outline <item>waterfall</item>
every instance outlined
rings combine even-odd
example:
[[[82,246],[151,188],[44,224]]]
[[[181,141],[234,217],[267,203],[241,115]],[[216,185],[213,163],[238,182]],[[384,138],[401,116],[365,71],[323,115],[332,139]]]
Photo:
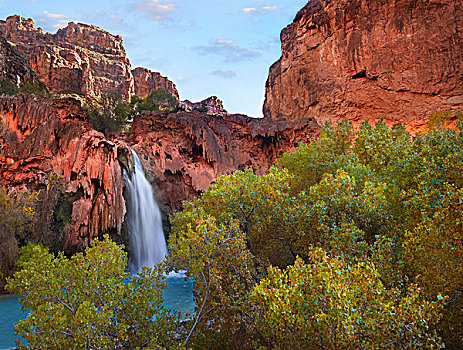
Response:
[[[129,259],[129,271],[134,274],[140,272],[142,266],[152,267],[163,260],[167,254],[167,248],[162,226],[162,219],[160,210],[154,199],[152,187],[146,178],[139,158],[135,151],[131,150],[133,155],[135,165],[133,173],[129,176],[125,170],[124,175],[128,190],[128,201],[127,222],[130,233],[131,255]]]

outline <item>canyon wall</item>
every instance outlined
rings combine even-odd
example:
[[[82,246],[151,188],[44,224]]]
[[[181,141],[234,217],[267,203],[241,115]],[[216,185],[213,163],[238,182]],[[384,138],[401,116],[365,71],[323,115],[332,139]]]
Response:
[[[64,230],[64,249],[69,253],[86,247],[91,239],[103,232],[112,232],[120,234],[126,210],[123,195],[123,180],[120,160],[129,157],[130,151],[123,142],[107,140],[104,135],[92,129],[85,111],[81,109],[79,102],[72,99],[53,100],[32,95],[18,95],[11,97],[0,97],[0,183],[10,189],[17,187],[25,187],[31,190],[47,188],[49,177],[51,171],[60,176],[65,185],[65,192],[75,198],[72,204],[72,211]]]
[[[365,119],[374,122],[382,118],[390,125],[397,122],[405,123],[408,130],[413,132],[425,129],[426,118],[438,110],[457,110],[463,107],[463,0],[311,0],[298,13],[293,22],[281,32],[282,56],[270,69],[266,87],[266,100],[263,108],[265,117],[275,119],[279,118],[296,119],[302,117],[313,117],[321,124],[346,118],[358,125]]]
[[[261,174],[266,172],[284,152],[296,149],[299,142],[306,142],[318,135],[319,127],[313,119],[305,118],[293,121],[256,119],[241,115],[213,116],[195,111],[190,113],[182,112],[167,115],[160,112],[144,112],[134,118],[133,133],[127,141],[139,155],[151,182],[156,186],[160,201],[174,209],[180,209],[182,201],[191,199],[206,189],[218,176],[249,167]]]
[[[23,54],[12,45],[2,36],[0,36],[0,77],[8,80],[18,87],[26,82],[34,84],[40,84],[34,72],[27,64],[27,57]]]
[[[155,89],[161,88],[171,93],[178,98],[178,93],[173,83],[159,74],[143,68],[132,70],[130,62],[126,55],[121,36],[111,34],[95,26],[79,23],[70,22],[67,27],[58,30],[56,34],[44,33],[40,28],[35,29],[33,19],[26,19],[16,15],[8,17],[5,21],[0,21],[0,29],[7,40],[15,45],[17,49],[28,57],[28,64],[52,93],[79,94],[88,97],[98,97],[103,93],[114,93],[127,100],[136,93],[147,95]],[[144,74],[146,79],[140,76]]]
[[[108,137],[92,129],[87,114],[74,99],[53,99],[21,94],[10,97],[0,97],[0,183],[9,189],[25,187],[31,190],[46,188],[52,171],[62,178],[65,193],[72,198],[72,209],[64,230],[65,237],[64,248],[69,253],[86,247],[92,238],[108,231],[116,239],[125,233],[121,232],[126,211],[124,192],[123,168],[130,171],[133,161],[129,146],[138,153],[149,179],[153,183],[159,200],[167,212],[181,208],[182,201],[191,199],[207,188],[218,176],[251,166],[259,173],[265,173],[284,152],[297,148],[299,142],[307,142],[318,133],[319,127],[313,119],[307,118],[294,121],[253,119],[242,115],[214,116],[198,112],[181,112],[167,115],[160,112],[143,112],[134,119],[133,132],[129,134],[119,134]]]

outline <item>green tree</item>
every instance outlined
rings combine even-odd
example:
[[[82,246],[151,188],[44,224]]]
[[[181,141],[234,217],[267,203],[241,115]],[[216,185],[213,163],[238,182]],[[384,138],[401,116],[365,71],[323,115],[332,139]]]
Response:
[[[34,208],[34,202],[36,197],[36,193],[29,194],[22,191],[8,193],[4,187],[0,186],[0,261],[1,271],[5,277],[11,275],[15,269],[15,263],[18,257],[19,245],[24,238],[30,234],[32,228],[35,215]],[[2,277],[0,285],[2,290],[4,286],[4,281]]]
[[[12,82],[9,79],[5,78],[0,78],[0,94],[9,96],[18,94],[19,92],[19,88]]]
[[[162,294],[165,284],[161,282],[163,270],[159,266],[153,269],[144,268],[137,277],[132,277],[124,271],[127,263],[126,253],[106,236],[103,241],[93,241],[93,245],[83,253],[79,253],[68,259],[61,253],[56,256],[47,252],[42,246],[36,246],[26,250],[30,258],[21,262],[23,269],[15,273],[13,278],[9,279],[7,289],[13,293],[19,293],[24,297],[20,299],[22,310],[31,309],[26,319],[19,321],[15,326],[15,332],[26,340],[27,344],[17,342],[18,349],[119,349],[166,348],[175,345],[177,341],[173,338],[176,330],[176,317],[162,307]]]
[[[311,252],[307,264],[300,259],[285,270],[270,268],[268,277],[255,287],[252,298],[259,307],[261,311],[258,326],[267,340],[267,347],[280,349],[301,348],[310,349],[403,349],[440,348],[441,343],[434,326],[440,318],[440,313],[443,303],[438,300],[430,302],[423,299],[419,288],[415,285],[410,286],[404,296],[400,290],[386,288],[381,281],[381,276],[370,262],[349,263],[342,256],[333,258],[320,249],[316,249]]]
[[[246,237],[236,220],[232,220],[225,224],[219,223],[216,218],[205,213],[204,209],[199,209],[185,213],[189,219],[183,228],[175,227],[171,234],[170,247],[171,254],[169,260],[172,268],[185,270],[188,277],[194,279],[194,298],[196,305],[196,314],[191,322],[191,329],[186,340],[186,344],[192,342],[195,347],[220,349],[233,347],[238,344],[242,347],[249,343],[250,334],[249,329],[252,324],[252,306],[249,302],[248,295],[256,281],[256,276],[252,256],[246,246]],[[185,220],[184,216],[173,221]]]
[[[132,111],[129,105],[122,100],[121,97],[115,94],[107,93],[103,93],[100,101],[91,101],[87,109],[89,114],[91,124],[95,130],[105,133],[120,132],[125,130],[128,124],[128,121],[131,115]]]
[[[178,99],[168,92],[163,89],[158,89],[153,91],[144,99],[142,99],[137,96],[133,96],[130,103],[131,107],[135,113],[139,113],[145,110],[148,111],[156,111],[160,110],[169,113],[177,111],[179,104]]]

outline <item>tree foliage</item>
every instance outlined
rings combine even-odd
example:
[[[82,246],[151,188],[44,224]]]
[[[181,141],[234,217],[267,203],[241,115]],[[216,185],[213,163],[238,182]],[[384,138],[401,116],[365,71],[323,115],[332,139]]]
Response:
[[[399,349],[438,348],[461,348],[463,344],[463,235],[463,142],[462,125],[456,130],[436,128],[413,139],[402,126],[387,127],[381,120],[374,127],[365,122],[355,133],[351,123],[344,121],[335,126],[325,125],[319,138],[292,153],[288,153],[266,175],[256,175],[250,168],[221,177],[199,197],[184,204],[184,210],[173,215],[167,270],[184,271],[194,282],[195,314],[183,323],[185,332],[170,328],[174,319],[160,307],[159,269],[144,271],[137,282],[123,283],[126,258],[116,246],[107,240],[70,259],[60,255],[54,257],[39,247],[23,251],[32,256],[11,282],[11,290],[25,293],[23,306],[32,308],[32,316],[18,325],[18,330],[33,344],[72,346],[70,339],[78,339],[76,347],[131,348],[139,346],[181,346],[197,348],[241,348]],[[151,323],[153,314],[159,322]]]
[[[7,287],[10,292],[21,294],[21,310],[31,309],[26,319],[19,321],[15,326],[16,333],[23,337],[28,343],[17,342],[18,349],[132,349],[152,347],[168,347],[175,344],[173,334],[176,329],[176,317],[162,307],[162,292],[165,286],[162,282],[162,270],[159,266],[153,269],[144,268],[138,276],[132,278],[124,271],[127,263],[127,258],[121,247],[112,242],[107,237],[102,241],[94,241],[92,246],[83,253],[79,253],[68,259],[61,253],[55,256],[42,247],[37,246],[27,249],[29,259],[24,259],[21,264],[25,268],[15,273]]]
[[[143,99],[137,96],[132,97],[129,104],[119,95],[114,93],[103,93],[99,101],[93,100],[87,101],[87,108],[92,126],[96,130],[106,134],[111,133],[129,131],[131,120],[133,116],[144,111],[162,111],[169,113],[177,111],[179,107],[179,101],[171,94],[162,89],[158,89],[150,93],[147,97]]]
[[[210,343],[217,339],[228,346],[252,348],[258,346],[284,348],[429,348],[441,346],[441,336],[448,346],[462,345],[462,289],[462,233],[463,137],[461,130],[435,129],[414,139],[399,124],[390,129],[381,121],[372,126],[365,122],[355,134],[350,122],[344,121],[335,126],[325,124],[319,138],[291,153],[286,153],[277,166],[266,175],[255,175],[250,169],[223,176],[197,199],[184,204],[184,210],[172,216],[171,265],[178,269],[188,269],[189,274],[200,281],[200,267],[211,259],[198,253],[195,264],[187,263],[185,248],[207,247],[208,252],[222,251],[221,242],[208,239],[209,229],[195,223],[210,220],[223,235],[231,231],[241,242],[237,247],[227,246],[227,256],[235,256],[234,260],[212,262],[218,265],[209,279],[218,285],[230,268],[227,264],[241,266],[239,275],[252,278],[230,290],[243,297],[231,307],[225,303],[228,283],[211,292],[217,300],[206,311],[197,309],[198,329],[206,329]],[[232,315],[245,315],[246,335],[223,331],[214,314],[233,321]],[[193,344],[205,344],[199,331],[192,338]],[[199,306],[204,299],[204,292],[195,297]],[[237,261],[238,257],[246,257],[246,265]]]
[[[29,194],[23,191],[11,192],[10,194],[5,188],[0,186],[0,260],[1,271],[4,277],[11,275],[15,268],[15,263],[18,258],[19,248],[19,243],[32,230],[35,213],[33,204],[36,193]],[[0,285],[3,290],[4,282],[2,277]]]
[[[440,348],[436,331],[429,332],[429,328],[439,320],[442,303],[437,300],[432,302],[423,300],[419,287],[412,285],[402,294],[400,290],[386,288],[381,280],[380,275],[373,264],[369,262],[350,263],[342,255],[332,258],[320,249],[313,249],[306,264],[300,258],[285,271],[278,268],[269,268],[269,276],[254,288],[252,298],[261,309],[258,324],[271,348],[286,349],[294,347],[310,349],[382,349],[386,348],[403,349]]]
[[[163,89],[158,89],[151,92],[147,97],[143,99],[137,96],[133,96],[130,103],[130,106],[135,113],[139,113],[145,110],[148,111],[163,111],[167,113],[175,112],[179,108],[179,103],[178,99],[168,92]]]

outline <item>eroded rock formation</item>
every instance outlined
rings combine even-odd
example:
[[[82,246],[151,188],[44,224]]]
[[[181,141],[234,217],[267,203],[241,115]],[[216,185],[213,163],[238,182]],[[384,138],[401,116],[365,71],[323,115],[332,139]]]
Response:
[[[34,84],[40,84],[34,72],[27,64],[27,59],[24,54],[23,54],[7,41],[4,37],[0,35],[0,77],[9,80],[18,87],[24,83],[27,82]]]
[[[121,141],[109,141],[100,133],[91,128],[87,115],[81,108],[79,103],[72,99],[55,100],[28,95],[18,95],[11,97],[0,97],[0,183],[10,188],[24,186],[30,189],[46,186],[51,171],[63,178],[66,193],[76,194],[78,199],[73,202],[70,218],[65,228],[65,250],[71,252],[86,247],[90,239],[104,232],[120,233],[126,210],[123,195],[123,179],[119,159],[129,156],[128,147]]]
[[[318,133],[319,127],[313,119],[305,118],[293,121],[256,119],[241,115],[213,116],[198,112],[183,112],[167,115],[160,112],[143,112],[140,116],[134,117],[133,134],[128,142],[132,143],[159,193],[161,202],[168,205],[173,209],[179,209],[183,200],[191,199],[204,190],[220,175],[251,166],[259,173],[265,173],[284,152],[296,149],[299,142],[307,142]]]
[[[296,119],[302,117],[313,117],[320,123],[348,118],[357,125],[366,118],[373,122],[383,117],[388,124],[405,123],[410,131],[417,131],[425,128],[426,118],[438,110],[455,110],[463,107],[463,0],[311,0],[299,12],[292,23],[281,32],[282,56],[270,69],[266,90],[266,100],[264,106],[264,115],[268,118],[281,118]]]
[[[313,119],[307,118],[294,121],[255,119],[241,115],[213,116],[198,112],[183,112],[167,115],[160,112],[145,112],[135,117],[132,134],[116,134],[110,139],[92,129],[87,115],[75,99],[51,99],[28,95],[17,95],[10,97],[0,97],[0,183],[8,188],[25,187],[30,189],[45,188],[51,171],[62,177],[65,185],[65,192],[73,196],[72,212],[65,228],[65,250],[70,252],[84,248],[93,237],[109,232],[116,236],[120,234],[126,211],[122,168],[131,169],[132,159],[128,144],[137,152],[151,181],[157,189],[158,196],[163,205],[172,209],[180,209],[182,201],[195,197],[220,175],[251,166],[259,173],[267,171],[284,152],[296,148],[299,142],[306,142],[317,134],[319,127]]]
[[[134,88],[130,62],[126,57],[121,36],[115,36],[97,27],[78,23],[69,23],[67,27],[59,30],[56,34],[43,33],[41,29],[35,29],[33,20],[11,15],[4,21],[0,22],[0,27],[6,39],[16,44],[17,48],[27,55],[29,65],[37,75],[40,80],[45,83],[49,90],[54,93],[76,93],[88,96],[99,96],[102,91],[119,93],[127,98],[133,94]]]
[[[169,80],[158,73],[150,71],[144,68],[137,68],[132,71],[130,61],[126,56],[121,37],[110,33],[95,26],[79,23],[70,22],[67,27],[58,30],[56,34],[44,33],[40,28],[36,29],[32,19],[26,19],[16,15],[8,17],[5,21],[0,21],[0,29],[7,40],[15,44],[18,50],[28,56],[28,64],[52,93],[74,93],[89,97],[98,97],[103,93],[114,93],[128,99],[135,94],[141,97],[145,97],[152,91],[158,89],[164,89],[178,98],[178,93],[174,84]]]
[[[228,115],[228,113],[225,109],[221,100],[216,96],[211,96],[199,102],[192,102],[188,100],[181,101],[180,106],[187,112],[191,111],[196,110],[203,112],[209,115],[224,116]]]
[[[168,92],[178,99],[179,99],[179,95],[176,87],[174,83],[167,78],[162,76],[160,73],[151,71],[148,69],[139,67],[132,70],[132,72],[134,79],[134,88],[135,86],[134,94],[139,97],[145,98],[153,91],[160,89],[162,89]]]

